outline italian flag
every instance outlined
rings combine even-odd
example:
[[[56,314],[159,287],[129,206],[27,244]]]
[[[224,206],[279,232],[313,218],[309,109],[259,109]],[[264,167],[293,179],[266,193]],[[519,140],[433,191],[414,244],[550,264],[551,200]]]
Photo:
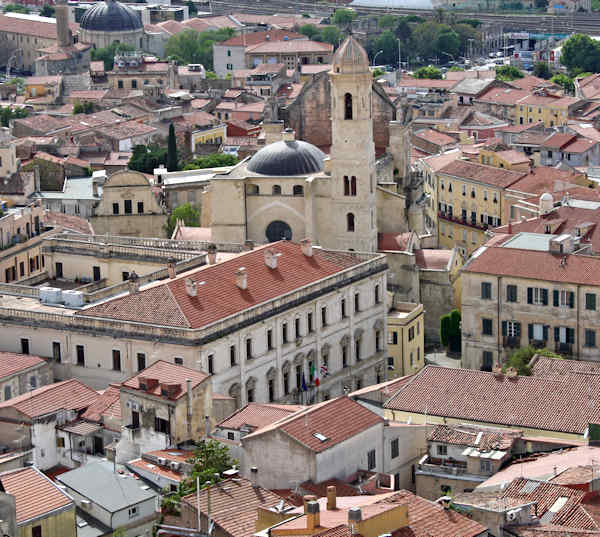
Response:
[[[318,387],[320,384],[320,382],[316,374],[314,363],[311,363],[310,370],[310,377],[311,381],[314,380],[314,384]]]

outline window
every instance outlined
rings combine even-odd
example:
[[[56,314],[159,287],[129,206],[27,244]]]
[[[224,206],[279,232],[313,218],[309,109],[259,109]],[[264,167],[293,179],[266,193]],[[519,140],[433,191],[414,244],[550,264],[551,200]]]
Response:
[[[350,180],[350,195],[352,196],[356,196],[357,194],[357,183],[356,176],[352,176]]]
[[[269,378],[268,383],[268,401],[272,403],[275,399],[275,387],[274,380]]]
[[[359,293],[355,293],[354,296],[354,311],[355,313],[360,311],[360,295]]]
[[[548,305],[548,290],[541,288],[533,288],[529,287],[527,290],[527,304]]]
[[[472,198],[476,198],[476,192],[474,188],[472,186],[471,192],[471,196]]]
[[[521,334],[521,323],[516,321],[502,321],[502,335],[510,337],[519,338]]]
[[[596,294],[592,293],[586,293],[585,296],[585,309],[595,311],[596,309]]]
[[[267,350],[272,350],[273,348],[273,333],[272,329],[267,329]]]
[[[375,333],[375,348],[376,352],[380,352],[382,350],[381,345],[381,332],[380,330],[376,330]]]
[[[462,195],[465,196],[466,196],[466,186],[464,183],[462,186]]]
[[[27,338],[23,338],[20,340],[21,346],[21,353],[24,354],[29,354],[29,341]]]
[[[155,431],[161,433],[166,434],[170,434],[170,425],[169,421],[158,417],[155,417]]]
[[[118,215],[119,213],[119,204],[120,203],[116,202],[112,204],[113,210],[113,215]]]
[[[288,326],[287,322],[283,322],[285,323],[282,323],[282,343],[284,344],[288,343]]]
[[[230,57],[231,57],[231,50],[227,50],[227,56]]]
[[[112,353],[112,360],[113,366],[112,364],[112,369],[116,371],[121,371],[121,355],[120,350],[113,350]]]
[[[42,527],[43,526],[40,525],[32,527],[32,537],[42,537]]]
[[[595,330],[591,329],[586,329],[585,332],[585,346],[588,347],[596,347],[596,335]]]
[[[297,339],[301,337],[300,328],[300,320],[301,319],[297,318],[294,320],[295,332],[295,338]]]
[[[184,361],[182,357],[174,357],[174,363],[177,365],[183,365],[184,363]]]
[[[146,357],[145,353],[137,353],[137,367],[138,371],[141,371],[146,368]]]
[[[101,279],[101,270],[99,266],[94,266],[92,267],[93,273],[93,281],[100,281]]]
[[[293,188],[293,195],[296,196],[303,196],[303,186],[301,185],[294,185]]]
[[[137,505],[128,509],[129,518],[133,518],[137,516],[138,516],[139,512]]]
[[[77,365],[82,367],[85,366],[85,355],[84,346],[82,345],[77,345],[76,348],[76,353]]]
[[[124,86],[123,81],[124,80],[118,80],[117,85],[118,83],[118,89],[123,89]]]
[[[391,442],[391,458],[393,459],[398,457],[399,455],[399,440],[394,438]]]
[[[353,213],[347,213],[346,217],[347,231],[348,232],[354,232],[355,230],[355,217]]]
[[[507,285],[506,290],[506,301],[509,302],[517,302],[517,286],[515,285]]]
[[[133,79],[131,81],[131,88],[133,89],[137,89],[137,80]]]
[[[301,365],[297,365],[295,369],[296,381],[296,386],[298,390],[300,390],[302,385],[302,367]]]
[[[313,313],[311,312],[310,311],[307,315],[307,327],[308,333],[312,333],[314,329],[313,324]]]
[[[375,304],[376,304],[380,303],[381,299],[380,292],[380,287],[377,283],[377,285],[375,285]]]
[[[355,357],[357,362],[361,360],[361,338],[359,338],[355,340]]]
[[[375,469],[376,467],[376,451],[371,449],[368,453],[368,470],[370,471]]]
[[[231,366],[235,366],[236,364],[236,349],[235,345],[231,345],[230,348],[230,364]]]
[[[452,184],[449,180],[448,187],[448,191],[451,192],[453,191]]]
[[[481,298],[484,299],[490,300],[492,298],[491,293],[491,283],[487,282],[482,282],[481,285]]]
[[[281,186],[279,185],[274,185],[272,188],[272,195],[281,195]]]
[[[249,360],[253,358],[252,351],[252,339],[250,338],[246,338],[246,359]]]
[[[209,354],[207,358],[207,365],[208,373],[212,375],[213,373],[214,375],[214,356],[213,354]]]
[[[52,345],[53,359],[60,363],[61,360],[61,346],[60,342],[53,342]]]
[[[342,354],[342,368],[346,368],[348,364],[347,355],[347,345],[345,344],[341,346]]]
[[[4,400],[7,400],[11,398],[12,396],[11,387],[12,386],[8,385],[4,387]]]
[[[482,335],[486,335],[491,336],[493,335],[493,328],[492,319],[484,318],[482,320]]]
[[[137,210],[138,214],[143,214],[144,212],[144,203],[140,201],[141,202],[137,202]]]
[[[414,335],[415,329],[414,331],[414,326],[411,326],[408,330],[408,341],[412,341],[414,339]]]
[[[346,304],[346,300],[347,299],[343,298],[341,300],[341,315],[342,319],[347,317]]]
[[[388,344],[397,345],[398,343],[398,333],[395,331],[389,331],[388,334]]]
[[[288,395],[289,393],[289,374],[286,370],[283,374],[283,387],[284,395]]]
[[[563,290],[553,290],[553,303],[555,307],[565,307],[574,308],[574,292]]]
[[[321,324],[323,327],[327,326],[327,308],[328,307],[324,306],[322,307],[321,308]]]
[[[228,432],[227,435],[228,440],[234,440],[235,438],[235,434],[232,432]]]
[[[480,459],[480,471],[483,473],[491,473],[493,469],[492,463],[490,460],[484,459]]]
[[[446,456],[447,454],[447,445],[437,445],[437,454],[442,456]]]
[[[124,200],[124,213],[127,214],[132,214],[132,200]]]
[[[349,92],[344,95],[344,119],[347,120],[352,120],[353,118],[353,111],[352,96]]]
[[[233,71],[233,64],[229,63],[226,64],[226,69],[231,71],[232,69]]]

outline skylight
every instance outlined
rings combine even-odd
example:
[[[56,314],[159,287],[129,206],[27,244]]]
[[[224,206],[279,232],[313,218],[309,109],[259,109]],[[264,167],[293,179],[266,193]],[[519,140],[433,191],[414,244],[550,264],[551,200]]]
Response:
[[[319,441],[324,442],[328,440],[328,437],[318,432],[314,433],[313,432],[313,436],[319,440]]]

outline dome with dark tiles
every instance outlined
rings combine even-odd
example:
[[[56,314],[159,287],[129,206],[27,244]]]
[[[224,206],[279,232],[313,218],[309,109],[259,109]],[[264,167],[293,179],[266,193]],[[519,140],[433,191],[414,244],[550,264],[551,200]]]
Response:
[[[270,144],[257,152],[250,160],[247,166],[248,171],[262,175],[275,176],[288,176],[307,175],[321,172],[323,170],[325,154],[317,147],[309,143],[298,140],[285,140]]]
[[[80,22],[80,27],[85,30],[96,31],[109,31],[107,32],[119,31],[138,30],[143,28],[141,19],[137,12],[131,8],[114,0],[107,0],[99,3],[85,12]]]

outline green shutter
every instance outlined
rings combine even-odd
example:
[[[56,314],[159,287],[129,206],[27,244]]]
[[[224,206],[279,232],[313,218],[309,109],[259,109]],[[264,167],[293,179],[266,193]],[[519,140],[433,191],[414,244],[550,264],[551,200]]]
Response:
[[[544,325],[543,328],[543,337],[544,341],[548,341],[548,330],[549,326],[548,325]]]
[[[502,335],[505,336],[507,335],[507,321],[502,321]]]
[[[533,302],[533,288],[529,287],[527,289],[527,302],[528,304],[532,304]]]
[[[553,303],[554,307],[558,307],[559,305],[559,291],[557,290],[553,290]]]
[[[542,296],[542,304],[544,305],[548,305],[548,291],[547,289],[543,289],[541,290]]]
[[[516,322],[515,324],[514,322],[515,330],[515,337],[519,338],[521,335],[521,324],[520,322]]]
[[[574,332],[575,332],[573,328],[567,328],[567,335],[566,333],[567,339],[567,343],[572,344],[574,343]]]
[[[531,341],[534,337],[534,328],[533,324],[528,324],[528,337]]]
[[[560,329],[559,327],[555,327],[554,330],[554,338],[555,342],[559,342],[560,340]]]
[[[569,306],[570,308],[574,308],[574,292],[569,292]]]

